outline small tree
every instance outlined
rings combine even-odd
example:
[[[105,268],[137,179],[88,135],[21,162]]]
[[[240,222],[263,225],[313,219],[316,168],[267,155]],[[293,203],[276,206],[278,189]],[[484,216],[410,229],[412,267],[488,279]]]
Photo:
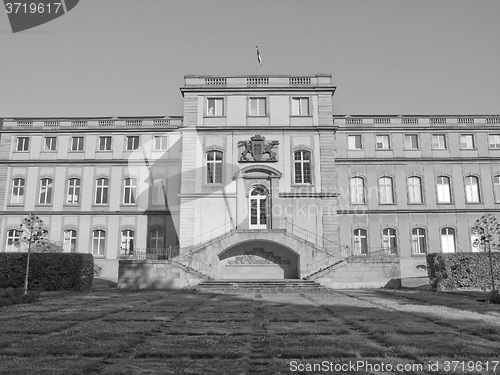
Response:
[[[492,288],[490,296],[490,300],[494,300],[497,299],[496,294],[493,263],[491,253],[492,249],[496,250],[500,249],[500,224],[496,218],[492,214],[484,215],[479,219],[475,221],[475,225],[471,231],[479,237],[474,240],[473,246],[481,248],[488,252],[489,258],[490,272]]]
[[[33,247],[38,244],[45,239],[48,233],[47,229],[43,228],[43,221],[39,217],[32,213],[30,215],[24,218],[22,224],[20,224],[19,236],[16,240],[15,245],[19,247],[22,242],[27,247],[28,251],[27,260],[25,281],[24,288],[24,294],[27,294],[28,286],[29,267],[30,259],[30,254]]]

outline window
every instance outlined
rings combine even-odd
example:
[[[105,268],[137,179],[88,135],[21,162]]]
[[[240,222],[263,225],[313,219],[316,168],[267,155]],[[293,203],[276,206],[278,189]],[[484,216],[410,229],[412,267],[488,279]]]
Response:
[[[222,98],[208,98],[207,101],[207,116],[223,116],[224,112],[224,99]]]
[[[69,229],[64,231],[63,247],[65,252],[72,252],[70,253],[76,252],[77,238],[77,231],[72,229]]]
[[[13,178],[12,183],[11,204],[23,204],[24,202],[25,188],[25,180],[22,178]]]
[[[121,242],[120,249],[121,255],[132,255],[134,247],[134,231],[132,230],[122,230],[121,233]]]
[[[494,188],[495,202],[500,202],[500,175],[496,175],[495,177],[494,175],[493,182]]]
[[[451,203],[451,191],[450,178],[445,176],[438,176],[437,179],[437,199],[438,203]]]
[[[417,134],[405,134],[404,139],[404,145],[405,149],[410,149],[408,150],[415,149],[419,149],[419,139]]]
[[[99,151],[111,151],[112,139],[112,137],[110,136],[100,136],[99,139]]]
[[[311,152],[304,150],[294,152],[294,183],[299,184],[311,184]]]
[[[163,230],[159,229],[154,229],[156,230],[151,230],[149,234],[150,241],[149,243],[149,247],[153,249],[159,249],[164,248],[164,234]]]
[[[363,204],[365,203],[365,199],[364,178],[362,177],[352,177],[350,180],[350,198],[351,204]]]
[[[250,116],[266,116],[266,98],[250,98]]]
[[[433,134],[432,137],[432,148],[435,149],[445,149],[447,148],[446,139],[446,135],[444,134]]]
[[[137,183],[136,179],[132,178],[125,178],[123,181],[123,203],[126,204],[135,204],[136,194]]]
[[[446,227],[441,229],[441,242],[442,252],[445,253],[454,253],[455,251],[455,232],[454,228]]]
[[[408,202],[413,204],[418,203],[423,203],[423,198],[422,189],[421,178],[416,176],[413,176],[408,178]]]
[[[44,150],[47,151],[55,151],[56,149],[56,142],[57,138],[55,137],[45,137],[44,140]]]
[[[95,256],[104,256],[105,250],[105,243],[106,239],[104,230],[94,230],[92,233],[92,254]]]
[[[127,151],[131,151],[136,150],[139,146],[139,136],[127,136],[126,139],[126,149]]]
[[[423,228],[413,228],[412,231],[412,253],[415,254],[425,254],[426,252],[426,236],[425,229]]]
[[[161,135],[163,136],[154,136],[154,150],[157,151],[163,151],[167,150],[168,142],[168,137],[165,135]]]
[[[488,136],[489,142],[489,148],[494,149],[500,149],[500,134],[491,134]]]
[[[292,98],[292,115],[295,116],[308,116],[309,114],[309,98],[305,97],[302,97],[298,98]]]
[[[17,146],[16,150],[21,152],[22,151],[29,151],[29,141],[30,141],[29,137],[17,137]]]
[[[67,198],[66,202],[69,204],[79,204],[80,202],[80,198],[81,182],[79,178],[70,178],[69,180],[68,178],[67,191]]]
[[[153,183],[152,194],[152,204],[155,205],[165,205],[165,201],[166,189],[165,180],[161,179],[155,179]]]
[[[376,149],[390,149],[390,139],[389,135],[376,135]]]
[[[96,179],[96,195],[95,204],[108,204],[108,200],[109,180],[106,178],[100,178]]]
[[[6,249],[4,250],[7,252],[18,252],[19,250],[19,246],[15,246],[18,245],[19,235],[20,234],[18,230],[14,229],[11,229],[7,231]]]
[[[206,153],[207,173],[207,183],[211,184],[216,183],[222,183],[222,169],[223,155],[222,151],[213,150]]]
[[[359,228],[354,230],[354,247],[356,254],[368,254],[367,229]]]
[[[83,137],[77,136],[79,137],[72,137],[71,146],[71,151],[83,151],[84,147],[84,137]]]
[[[396,254],[398,253],[397,248],[397,240],[396,229],[392,228],[385,228],[382,233],[382,238],[383,240],[382,245],[383,249],[388,250],[390,254]]]
[[[53,180],[50,178],[42,178],[40,181],[39,202],[39,204],[51,204],[52,202],[52,194]]]
[[[479,181],[478,177],[474,176],[466,176],[465,179],[466,201],[468,203],[479,203],[480,201]]]
[[[379,180],[379,193],[380,203],[383,204],[389,204],[394,203],[393,184],[393,179],[390,177],[380,177]]]
[[[349,135],[348,138],[348,149],[351,150],[361,150],[362,148],[362,139],[361,135]]]
[[[474,149],[475,147],[474,137],[473,134],[462,134],[460,137],[460,144],[462,149]]]

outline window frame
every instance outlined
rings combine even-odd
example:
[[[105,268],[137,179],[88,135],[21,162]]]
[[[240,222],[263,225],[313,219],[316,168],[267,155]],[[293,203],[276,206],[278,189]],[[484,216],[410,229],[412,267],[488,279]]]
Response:
[[[67,179],[66,190],[66,197],[65,204],[68,205],[73,205],[71,206],[80,205],[81,203],[81,178],[77,177],[71,177]],[[70,181],[74,180],[78,181],[78,185],[70,185]],[[71,194],[73,198],[71,203],[69,198],[70,196],[70,189],[73,189],[73,194]],[[74,200],[75,195],[77,197],[77,201],[75,203]]]
[[[102,258],[105,257],[106,251],[106,231],[103,229],[98,228],[91,231],[91,249],[93,256]],[[103,233],[103,237],[96,237],[96,232],[99,232],[99,234]],[[95,246],[95,240],[97,240],[98,245],[96,250]],[[102,241],[102,246],[101,244]]]
[[[420,148],[419,134],[415,133],[407,133],[409,134],[404,134],[404,138],[403,143],[405,151],[406,150],[419,150]],[[409,147],[407,145],[407,137],[415,137],[416,143],[416,147]],[[412,146],[412,144],[410,145]]]
[[[6,233],[5,252],[18,252],[20,251],[20,247],[15,246],[14,243],[18,240],[20,239],[20,234],[21,234],[19,229],[11,228],[7,229]],[[13,232],[13,235],[10,235],[11,232]],[[9,241],[11,242],[9,245]]]
[[[488,145],[489,149],[500,149],[500,134],[496,133],[492,133],[494,134],[488,134]],[[494,139],[493,144],[492,142],[492,138]],[[496,138],[498,139],[495,139]]]
[[[351,151],[362,150],[363,150],[363,139],[362,134],[348,134],[347,137],[347,150]],[[354,148],[351,148],[350,145],[350,140],[351,138],[354,139]],[[359,148],[356,147],[357,144],[356,139],[359,139]]]
[[[43,177],[39,179],[39,186],[38,205],[51,205],[53,200],[53,191],[54,179],[51,177]],[[45,180],[50,181],[46,185],[42,182],[47,181]],[[42,203],[42,195],[44,195],[44,200]]]
[[[224,178],[224,151],[220,149],[214,149],[209,149],[205,151],[205,169],[206,171],[204,181],[206,185],[222,185]],[[209,154],[213,152],[213,160],[209,160]],[[217,154],[221,154],[221,159],[217,161]],[[213,170],[208,166],[212,165]],[[220,182],[218,177],[220,176]]]
[[[455,253],[457,252],[456,233],[456,229],[450,226],[440,228],[439,236],[440,234],[440,243],[441,253]],[[449,242],[449,238],[450,234],[449,233],[443,234],[443,231],[447,230],[446,231],[452,230],[453,246],[453,251],[444,251],[445,249],[443,236],[447,236],[446,238],[446,242]]]
[[[426,228],[422,227],[413,227],[410,231],[411,250],[411,254],[412,256],[417,255],[417,256],[426,255],[427,253],[427,232]],[[419,244],[418,249],[421,249],[423,246],[423,252],[420,251],[416,252],[415,250],[417,247],[413,245],[415,244],[413,243],[417,243]],[[414,234],[414,231],[419,231],[417,230],[421,230],[424,232],[421,234]],[[419,239],[420,238],[424,240],[422,242],[418,241],[415,241],[415,238]],[[414,236],[419,236],[417,237]]]
[[[468,133],[463,133],[465,134],[460,134],[460,149],[465,150],[474,150],[476,149],[476,145],[475,138],[474,134]],[[464,148],[463,137],[468,137],[465,139],[469,139],[471,142],[471,147],[468,147],[469,145],[467,141],[465,142],[466,144]]]
[[[452,204],[454,203],[451,179],[451,177],[443,174],[441,174],[436,176],[435,184],[436,190],[436,203],[439,204]],[[438,181],[439,178],[443,178],[447,180],[448,181],[448,185],[449,201],[440,201],[440,189],[439,187],[440,185]]]
[[[108,177],[103,176],[95,178],[95,182],[94,186],[95,188],[94,201],[94,205],[103,206],[109,205],[109,188],[110,180]],[[98,185],[99,180],[103,180],[107,182],[106,185]],[[101,202],[98,202],[98,192],[101,191],[100,194],[101,199],[100,200]],[[106,202],[102,202],[103,200],[107,201]]]
[[[11,190],[10,205],[24,205],[26,189],[26,179],[23,177],[15,177],[11,179]],[[16,185],[14,181],[18,180],[22,181],[22,184]],[[21,192],[21,194],[14,194],[16,189],[18,193]],[[16,202],[14,202],[14,197],[17,197]],[[21,199],[18,198],[21,197]]]
[[[312,166],[312,151],[308,149],[304,148],[300,148],[292,151],[293,169],[293,181],[292,185],[313,185]],[[308,166],[308,181],[306,181],[306,166]],[[297,174],[297,165],[301,166],[300,167],[300,175]],[[296,160],[296,154],[299,154],[300,152],[301,159]],[[304,155],[309,154],[309,159],[304,159]],[[297,176],[300,176],[300,181],[297,181]]]
[[[130,177],[125,177],[122,181],[122,203],[123,205],[132,206],[137,204],[137,179],[129,176]],[[128,184],[126,183],[129,182]]]
[[[70,151],[73,152],[84,152],[85,138],[84,136],[72,136],[71,138],[70,147]],[[77,147],[74,146],[76,145]]]
[[[291,110],[290,112],[292,117],[306,117],[311,116],[311,111],[310,104],[311,106],[311,101],[309,96],[291,96],[290,101],[291,99]],[[307,101],[305,105],[302,104],[303,101]],[[306,109],[306,113],[304,113],[304,109]],[[297,106],[294,104],[297,103]],[[297,108],[297,112],[296,114],[296,110]]]
[[[132,251],[135,247],[135,230],[131,228],[123,228],[120,232],[120,255],[124,256],[125,255],[132,255],[130,252],[131,248],[130,244],[130,240],[132,240]],[[131,232],[132,236],[126,235],[128,236],[124,236],[124,232]],[[124,238],[126,238],[125,247],[123,246],[124,244]]]
[[[357,227],[359,228],[356,228],[352,231],[353,235],[353,249],[355,250],[355,254],[353,255],[367,255],[369,252],[368,231],[367,229],[362,227]],[[362,234],[357,235],[356,232],[358,231],[363,231],[364,233],[364,237],[362,235]],[[364,238],[364,243],[365,246],[363,246],[363,238]],[[359,246],[356,244],[360,244]],[[356,240],[359,239],[358,241]]]
[[[376,134],[375,137],[375,148],[377,151],[384,150],[391,150],[391,139],[390,134]],[[379,143],[379,136],[386,140],[387,144],[383,144],[386,142],[383,142]],[[385,147],[379,147],[379,144],[380,144]]]
[[[349,201],[351,205],[362,205],[366,204],[366,190],[365,177],[363,176],[356,175],[350,177],[349,182],[350,194]],[[361,199],[362,197],[362,202],[360,202],[356,199],[356,201],[353,200],[354,195],[353,194],[353,186],[352,181],[354,180],[360,180],[362,183],[361,190],[362,194]],[[356,193],[359,192],[359,186],[356,186]],[[360,196],[356,194],[356,198]]]
[[[153,138],[153,150],[156,151],[166,151],[168,148],[168,136],[166,135],[154,135]],[[156,141],[161,140],[158,142]]]
[[[416,175],[412,175],[407,177],[407,188],[408,200],[408,204],[423,204],[425,203],[424,199],[423,182],[422,183],[423,179],[421,176]],[[418,189],[420,196],[420,201],[412,201],[411,196],[412,198],[412,191],[415,191],[415,189],[410,187],[416,185],[410,185],[410,179],[417,179],[419,182],[419,189]]]
[[[45,136],[44,139],[44,152],[52,152],[57,151],[57,137],[53,136]]]
[[[379,198],[379,204],[382,205],[386,205],[395,204],[396,199],[395,199],[394,178],[391,176],[387,175],[383,175],[378,178]],[[391,201],[385,201],[381,198],[387,198],[387,191],[384,191],[384,194],[382,194],[383,190],[382,191],[382,186],[386,187],[388,185],[382,185],[381,182],[382,179],[387,179],[390,181],[391,195],[390,194]]]
[[[16,139],[16,152],[29,152],[30,141],[30,137],[26,136],[17,136]]]
[[[112,140],[113,140],[112,136],[99,136],[98,141],[99,141],[98,152],[107,152],[112,151]],[[103,149],[102,146],[102,140],[105,140],[104,145],[105,146]],[[109,141],[109,145],[108,144],[108,139]],[[108,147],[110,148],[106,147],[107,146],[110,146]]]
[[[251,117],[267,117],[268,115],[268,103],[267,105],[268,98],[264,96],[252,96],[248,98],[248,116]],[[252,101],[256,101],[257,103],[257,113],[252,113]],[[259,101],[263,101],[264,111],[263,109],[263,114],[260,113],[261,106]]]
[[[399,254],[398,253],[398,233],[396,228],[392,227],[387,227],[382,229],[382,248],[386,250],[390,250],[390,254],[395,255]],[[392,236],[389,232],[389,234],[385,234],[386,231],[393,231],[394,233]],[[394,238],[394,242],[393,246],[391,246],[391,238]],[[387,242],[388,246],[385,245]],[[387,241],[385,240],[388,239]]]
[[[466,204],[475,204],[482,203],[481,185],[479,176],[471,174],[469,174],[465,176],[464,177],[465,200]],[[477,196],[477,200],[472,200],[468,198],[474,198],[474,196],[470,196],[468,187],[471,186],[475,186],[473,185],[468,185],[467,183],[467,179],[470,178],[471,180],[476,182],[475,188],[478,190],[476,190]],[[475,192],[471,192],[472,195]]]
[[[76,229],[72,228],[67,228],[63,230],[63,246],[64,252],[70,253],[74,253],[78,252],[78,247],[77,249],[78,241],[78,232]],[[67,232],[75,232],[74,236],[73,238],[73,233],[68,237],[66,235]],[[69,241],[69,249],[66,248],[67,242],[68,239]],[[74,239],[74,248],[72,248],[73,242]]]
[[[125,138],[125,151],[130,151],[130,152],[134,151],[138,149],[140,144],[140,136],[138,135],[127,135]],[[130,140],[133,140],[131,143]]]
[[[211,96],[206,98],[205,113],[205,117],[224,117],[225,115],[225,98],[220,96]],[[214,106],[212,107],[210,106],[210,101],[214,101]],[[220,108],[218,108],[217,103],[220,102]],[[213,113],[211,109],[212,108],[213,108]],[[217,111],[220,110],[220,113]]]
[[[166,234],[164,229],[158,227],[154,227],[149,229],[148,234],[148,244],[150,249],[162,249],[166,248],[165,244],[166,240]],[[163,235],[160,237],[153,237],[153,233],[160,233]],[[162,247],[158,247],[159,240],[160,242],[161,240]],[[151,246],[153,245],[153,241],[154,239],[154,245],[156,246]]]
[[[431,135],[431,149],[434,150],[446,150],[448,149],[448,145],[447,136],[445,133],[434,133],[432,134]],[[438,145],[441,147],[435,147],[434,142],[434,137],[442,137],[442,138],[444,145]]]
[[[493,175],[493,179],[492,180],[493,184],[494,202],[496,203],[500,203],[500,173]]]

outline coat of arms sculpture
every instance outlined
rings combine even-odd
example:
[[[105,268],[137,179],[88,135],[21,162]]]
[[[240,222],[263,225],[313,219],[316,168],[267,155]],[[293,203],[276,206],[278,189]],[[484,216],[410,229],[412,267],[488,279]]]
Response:
[[[256,135],[252,137],[250,141],[239,141],[237,145],[239,147],[244,147],[244,148],[240,155],[239,162],[277,162],[277,153],[272,149],[276,146],[279,145],[279,141],[274,141],[266,142],[264,137],[260,135]]]

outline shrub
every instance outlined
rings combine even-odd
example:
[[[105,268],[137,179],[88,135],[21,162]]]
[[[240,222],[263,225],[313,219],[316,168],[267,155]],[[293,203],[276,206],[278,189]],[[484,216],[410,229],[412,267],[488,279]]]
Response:
[[[0,289],[0,307],[9,306],[15,304],[30,303],[34,302],[38,300],[40,296],[39,292],[30,291],[26,294],[24,294],[24,290],[22,289],[6,288],[8,289]]]
[[[490,267],[488,253],[483,252],[481,253],[433,253],[427,255],[427,259],[428,273],[431,285],[434,290],[470,288],[479,288],[484,290],[491,288],[491,280]],[[493,252],[492,255],[495,279],[497,283],[500,279],[500,252]]]
[[[498,290],[491,290],[488,296],[489,302],[490,302],[494,304],[500,304],[500,294]]]
[[[32,249],[33,252],[55,252],[60,253],[64,252],[64,250],[61,245],[57,242],[44,239],[37,242]]]
[[[72,253],[31,253],[28,285],[30,290],[71,290],[78,291],[91,290],[94,271],[94,263],[92,254]],[[25,278],[27,257],[27,253],[0,253],[0,288],[18,288],[23,287]]]

